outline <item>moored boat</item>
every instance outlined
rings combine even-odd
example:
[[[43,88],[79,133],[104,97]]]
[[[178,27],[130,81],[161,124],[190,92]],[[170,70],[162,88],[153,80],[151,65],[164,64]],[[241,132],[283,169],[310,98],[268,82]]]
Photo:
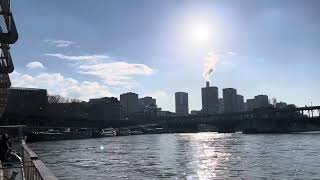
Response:
[[[92,135],[92,137],[96,138],[105,137],[113,137],[117,135],[117,133],[116,129],[112,128],[103,128],[105,129],[101,129],[100,131],[95,131]]]
[[[81,129],[75,129],[71,130],[69,129],[62,131],[51,129],[47,130],[49,131],[45,131],[39,132],[35,131],[30,134],[28,134],[27,139],[27,141],[31,142],[42,141],[46,141],[65,140],[69,140],[80,139],[91,138],[92,136],[92,131],[89,129],[83,128]]]

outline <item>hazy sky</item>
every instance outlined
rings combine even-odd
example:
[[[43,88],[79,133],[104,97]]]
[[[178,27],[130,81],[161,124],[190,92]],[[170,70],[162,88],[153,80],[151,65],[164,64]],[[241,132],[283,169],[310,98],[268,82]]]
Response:
[[[174,91],[184,91],[189,93],[189,109],[199,110],[201,106],[201,88],[206,83],[202,76],[204,60],[208,53],[214,53],[219,60],[211,77],[211,84],[219,87],[219,96],[222,96],[222,88],[233,87],[247,99],[259,94],[265,94],[283,101],[301,106],[313,104],[320,105],[319,61],[320,49],[320,1],[316,0],[264,0],[219,0],[213,1],[153,0],[29,0],[27,1],[12,1],[13,12],[19,33],[19,40],[11,49],[16,71],[11,76],[14,86],[45,88],[52,94],[60,94],[67,97],[86,100],[93,97],[112,96],[119,97],[119,94],[130,91],[138,93],[140,97],[147,95],[156,96],[158,104],[165,110],[174,110]]]

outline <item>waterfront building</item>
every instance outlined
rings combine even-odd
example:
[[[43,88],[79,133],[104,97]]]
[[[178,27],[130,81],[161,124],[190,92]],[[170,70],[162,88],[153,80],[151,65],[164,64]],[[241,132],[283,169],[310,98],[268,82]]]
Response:
[[[227,113],[237,112],[238,110],[238,102],[237,104],[238,100],[237,93],[236,89],[232,88],[225,88],[227,89],[223,89],[223,98],[224,108],[224,112]]]
[[[156,99],[152,98],[153,97],[145,96],[147,97],[139,98],[138,101],[139,110],[142,111],[147,107],[149,106],[153,106],[156,105]]]
[[[188,93],[184,92],[176,92],[175,95],[175,106],[176,114],[179,115],[188,115],[189,111],[188,104]]]
[[[189,113],[191,113],[191,115],[198,115],[202,114],[202,111],[197,110],[193,110]]]
[[[71,102],[69,103],[50,103],[49,106],[50,117],[59,116],[65,118],[84,119],[88,119],[87,106],[88,108],[87,102]],[[58,112],[56,112],[56,110],[61,110]]]
[[[170,117],[172,117],[174,113],[173,113],[169,111],[161,111],[161,110],[157,112],[157,117],[165,118]]]
[[[120,103],[117,98],[113,97],[102,97],[104,98],[90,99],[88,103],[87,113],[88,111],[89,120],[105,122],[116,121],[120,120],[120,114],[121,108]]]
[[[224,102],[223,98],[219,98],[218,103],[218,113],[224,113]]]
[[[9,89],[8,103],[5,112],[7,114],[23,116],[41,116],[46,115],[48,105],[47,92],[45,89],[25,88],[23,88],[13,87]]]
[[[204,87],[201,89],[202,97],[202,113],[207,114],[211,114],[209,115],[216,114],[218,111],[218,88],[216,87],[210,87],[209,82],[206,82],[206,87]]]
[[[251,111],[255,109],[255,100],[253,99],[247,99],[246,102],[246,111]]]
[[[278,102],[280,103],[276,103],[275,108],[278,109],[282,109],[287,108],[287,103],[283,102]]]
[[[237,95],[237,99],[238,109],[239,112],[245,111],[245,107],[244,98],[242,95]]]
[[[288,104],[287,107],[289,109],[294,109],[298,107],[294,104]]]
[[[158,113],[158,111],[161,111],[161,108],[158,108],[157,105],[152,103],[152,104],[149,105],[144,108],[144,119],[146,120],[153,121],[151,120],[156,120]]]
[[[268,107],[270,106],[268,96],[266,95],[258,95],[254,97],[255,103],[255,108],[259,108]]]
[[[123,115],[127,117],[131,114],[137,112],[138,110],[138,94],[130,92],[129,93],[125,93],[120,95],[120,103],[122,107]]]

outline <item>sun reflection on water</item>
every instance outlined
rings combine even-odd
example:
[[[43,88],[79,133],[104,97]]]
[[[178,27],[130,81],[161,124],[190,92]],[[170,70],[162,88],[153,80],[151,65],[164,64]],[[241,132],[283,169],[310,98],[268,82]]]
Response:
[[[217,171],[223,171],[223,163],[229,160],[232,155],[223,151],[222,143],[221,142],[225,137],[230,135],[226,134],[210,133],[199,133],[195,134],[182,134],[182,136],[186,136],[188,139],[193,153],[192,153],[194,165],[193,168],[196,175],[187,176],[187,179],[196,179],[203,180],[215,178],[217,177]]]

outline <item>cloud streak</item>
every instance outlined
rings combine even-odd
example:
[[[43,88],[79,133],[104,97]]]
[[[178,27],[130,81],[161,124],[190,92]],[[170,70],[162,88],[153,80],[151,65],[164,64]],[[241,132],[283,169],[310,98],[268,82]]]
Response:
[[[44,54],[44,55],[58,58],[63,60],[72,61],[89,61],[102,60],[107,59],[110,57],[106,55],[88,55],[72,56],[66,55],[58,53],[48,53]]]
[[[75,42],[64,40],[57,40],[47,39],[43,41],[46,42],[50,45],[57,47],[62,47],[60,48],[68,47],[74,44],[75,44]]]
[[[29,69],[45,69],[45,67],[42,63],[37,61],[34,61],[29,63],[25,66]]]
[[[109,56],[100,54],[74,56],[58,53],[54,54],[48,53],[44,55],[68,61],[74,66],[78,73],[85,75],[90,75],[95,77],[99,79],[103,82],[109,85],[122,85],[122,87],[130,87],[134,84],[137,84],[132,80],[136,77],[141,76],[147,76],[155,73],[157,70],[150,67],[144,64],[130,63],[123,61],[113,61]]]
[[[111,62],[109,63],[102,63],[91,65],[83,65],[79,66],[79,70],[78,72],[82,74],[86,74],[95,76],[101,79],[105,82],[110,85],[119,85],[128,84],[130,80],[131,80],[136,76],[143,76],[150,75],[156,72],[156,70],[151,68],[146,65],[142,64],[135,64],[124,62]]]

